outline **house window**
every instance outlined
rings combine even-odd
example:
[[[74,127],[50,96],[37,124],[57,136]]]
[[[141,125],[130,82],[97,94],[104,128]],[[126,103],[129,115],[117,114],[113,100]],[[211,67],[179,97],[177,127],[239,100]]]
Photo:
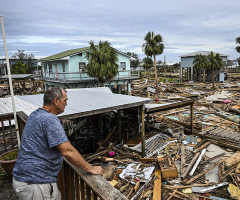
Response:
[[[65,65],[65,63],[62,63],[62,68],[63,72],[66,72]]]
[[[121,71],[122,70],[126,70],[126,62],[120,62]]]
[[[44,72],[47,73],[47,64],[44,64]]]
[[[79,72],[85,72],[86,70],[86,66],[85,62],[79,62]]]
[[[53,72],[52,68],[52,64],[49,64],[49,72]]]

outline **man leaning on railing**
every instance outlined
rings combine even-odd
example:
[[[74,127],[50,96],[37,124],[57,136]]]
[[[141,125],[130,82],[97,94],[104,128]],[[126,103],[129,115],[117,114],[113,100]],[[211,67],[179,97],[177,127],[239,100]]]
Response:
[[[104,170],[99,166],[93,166],[86,162],[76,149],[71,145],[57,116],[58,115],[63,112],[67,103],[67,95],[65,91],[59,88],[51,88],[45,92],[43,107],[38,109],[31,113],[26,124],[22,135],[21,144],[17,160],[13,172],[13,181],[12,185],[20,200],[43,200],[47,199],[56,200],[61,200],[61,194],[57,186],[57,175],[62,166],[63,160],[63,156],[70,162],[88,172],[102,175]]]

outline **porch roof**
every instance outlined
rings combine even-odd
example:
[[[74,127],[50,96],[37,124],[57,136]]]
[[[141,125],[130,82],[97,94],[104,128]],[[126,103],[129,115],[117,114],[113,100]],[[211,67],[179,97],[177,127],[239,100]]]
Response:
[[[140,106],[152,102],[152,99],[133,96],[117,94],[112,93],[108,87],[102,87],[104,88],[99,87],[99,88],[70,89],[67,89],[68,100],[68,104],[65,109],[64,113],[57,116],[61,119],[66,118],[70,119],[74,118],[96,114],[133,107]],[[17,111],[22,111],[28,115],[37,108],[42,107],[43,103],[43,94],[39,94],[35,95],[15,96],[16,102],[16,107]],[[4,114],[7,113],[12,112],[12,106],[10,97],[8,98],[1,98],[3,104],[5,105],[4,108],[9,108],[6,110],[2,110],[3,106],[0,106],[0,113]]]

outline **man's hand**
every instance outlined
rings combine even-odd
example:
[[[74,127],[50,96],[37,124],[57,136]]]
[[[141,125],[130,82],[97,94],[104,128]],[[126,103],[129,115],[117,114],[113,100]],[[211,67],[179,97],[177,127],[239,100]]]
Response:
[[[103,175],[103,168],[100,166],[93,166],[91,165],[87,162],[85,160],[77,150],[73,147],[69,141],[64,143],[63,143],[57,146],[57,147],[64,157],[73,164],[92,174],[99,175]]]
[[[90,172],[92,174],[99,175],[103,175],[103,168],[100,166],[93,166]]]

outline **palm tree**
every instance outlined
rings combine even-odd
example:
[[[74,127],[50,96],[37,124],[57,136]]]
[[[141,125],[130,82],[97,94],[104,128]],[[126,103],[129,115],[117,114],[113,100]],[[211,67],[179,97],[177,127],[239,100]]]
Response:
[[[145,57],[143,60],[143,67],[146,71],[147,69],[148,75],[148,83],[149,81],[149,68],[150,70],[153,66],[153,62],[151,58],[149,57]]]
[[[222,58],[221,58],[219,53],[215,54],[213,54],[215,53],[211,51],[209,55],[207,56],[208,62],[208,63],[207,67],[212,70],[212,85],[214,90],[214,70],[218,70],[221,69],[222,65],[223,67],[223,63]]]
[[[143,51],[146,55],[152,57],[153,55],[154,59],[155,74],[156,86],[156,90],[158,96],[158,80],[157,76],[156,59],[156,55],[162,54],[164,49],[164,45],[163,43],[162,36],[160,34],[156,35],[155,36],[154,32],[148,32],[144,38],[145,42],[142,46],[143,50]]]
[[[236,44],[240,44],[240,37],[237,37],[236,40]],[[240,53],[240,46],[238,46],[235,48],[238,53]]]
[[[201,82],[201,70],[206,68],[207,64],[207,57],[201,54],[197,54],[194,58],[193,63],[193,67],[198,70],[199,70],[199,82]],[[205,80],[205,77],[204,78]]]
[[[88,63],[86,67],[87,71],[87,74],[92,77],[98,78],[101,83],[102,88],[103,87],[105,81],[110,80],[115,76],[117,75],[119,66],[117,63],[118,61],[118,55],[117,51],[113,48],[112,48],[110,43],[107,41],[104,42],[100,41],[98,45],[94,45],[94,41],[90,41],[89,43],[90,45],[89,49],[86,53],[86,57],[88,61]]]

